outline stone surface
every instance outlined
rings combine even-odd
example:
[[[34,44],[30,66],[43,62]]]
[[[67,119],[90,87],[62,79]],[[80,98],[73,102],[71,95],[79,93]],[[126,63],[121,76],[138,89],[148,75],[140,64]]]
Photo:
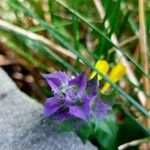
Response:
[[[75,134],[71,132],[67,133],[58,133],[56,124],[48,124],[43,118],[42,120],[41,114],[43,109],[42,105],[38,103],[26,95],[18,89],[14,83],[2,69],[0,67],[0,150],[96,150],[96,149],[91,143],[87,142],[87,144],[83,145],[81,141]]]

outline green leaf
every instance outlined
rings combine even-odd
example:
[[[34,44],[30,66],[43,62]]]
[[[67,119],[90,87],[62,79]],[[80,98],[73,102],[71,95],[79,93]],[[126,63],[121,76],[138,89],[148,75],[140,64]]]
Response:
[[[117,114],[121,112],[116,111],[118,112],[114,113],[112,113],[107,116],[106,117],[105,119],[98,122],[96,131],[91,134],[91,136],[90,136],[92,141],[95,141],[99,147],[99,149],[106,150],[116,150],[118,146],[127,142],[130,142],[136,139],[139,139],[149,137],[150,135],[143,127],[134,120],[128,117],[124,116],[123,118],[119,123],[116,119]]]
[[[107,116],[104,120],[100,121],[99,122],[97,126],[96,133],[95,131],[94,135],[96,138],[100,146],[99,148],[101,149],[108,150],[108,149],[111,150],[116,150],[116,143],[118,131],[119,129],[116,123],[115,114],[111,114]]]

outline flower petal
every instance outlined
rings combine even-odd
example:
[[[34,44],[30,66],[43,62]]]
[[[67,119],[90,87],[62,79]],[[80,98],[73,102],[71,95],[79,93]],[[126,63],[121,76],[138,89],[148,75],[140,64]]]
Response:
[[[83,73],[82,71],[82,73],[73,79],[69,81],[69,85],[77,85],[78,86],[78,90],[77,97],[80,97],[83,93],[86,87],[87,83],[87,76],[84,71]]]
[[[95,102],[94,106],[95,104],[94,109],[95,114],[98,119],[103,119],[107,114],[109,109],[110,110],[111,109],[111,105],[107,103],[106,103],[99,98],[101,97],[98,96],[95,101]]]
[[[99,93],[99,82],[97,78],[97,76],[95,76],[95,77],[88,81],[87,84],[87,92],[88,94],[91,98],[95,96]]]
[[[43,76],[46,80],[49,85],[52,89],[52,90],[54,93],[55,94],[60,94],[61,92],[59,88],[62,84],[68,84],[69,79],[67,75],[63,72],[53,72],[55,73],[47,74],[43,74]]]
[[[54,93],[55,94],[59,94],[60,96],[61,92],[59,88],[61,84],[61,83],[58,79],[54,78],[48,78],[47,81],[49,85]]]
[[[64,83],[68,83],[69,79],[69,77],[65,74],[67,73],[63,72],[59,71],[60,72],[56,72],[48,74],[44,74],[44,76],[46,79],[51,78],[55,78],[59,80],[60,82]]]
[[[86,95],[83,97],[83,107],[82,105],[83,109],[86,119],[87,120],[89,121],[91,112],[91,102],[92,98],[91,100],[90,97]]]
[[[115,66],[114,66],[109,75],[108,78],[114,83],[121,79],[121,77],[123,77],[126,73],[126,68],[123,64],[119,63]],[[106,90],[107,92],[107,90],[110,86],[110,84],[106,82],[101,90],[101,91],[103,94]]]
[[[44,115],[48,117],[49,116],[50,116],[56,112],[62,105],[60,104],[60,100],[59,100],[55,97],[50,97],[52,98],[48,98],[45,103],[44,106]]]
[[[98,69],[102,74],[106,75],[109,69],[109,65],[107,61],[105,60],[98,60],[95,65],[96,69]],[[91,80],[97,73],[94,71],[93,71],[90,77]],[[101,80],[102,78],[99,74],[98,76],[98,80]]]
[[[68,118],[72,117],[72,115],[68,113],[67,109],[66,111],[61,112],[63,111],[58,111],[55,113],[54,114],[52,117],[53,119],[58,120],[64,121],[65,120],[70,119]]]
[[[73,103],[75,96],[76,98],[76,93],[72,91],[67,91],[65,95],[65,97],[66,101],[70,103],[70,104]]]
[[[85,121],[87,121],[86,117],[83,111],[80,107],[76,106],[72,106],[70,107],[69,108],[69,112],[72,116],[76,117]]]

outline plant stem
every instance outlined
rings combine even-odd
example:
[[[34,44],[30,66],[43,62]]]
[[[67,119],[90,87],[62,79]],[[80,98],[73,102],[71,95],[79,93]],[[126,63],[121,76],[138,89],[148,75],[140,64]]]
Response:
[[[69,57],[73,59],[77,59],[76,55],[75,55],[71,52],[70,51],[65,49],[58,45],[54,43],[48,39],[40,35],[34,33],[30,31],[25,30],[17,26],[7,22],[1,19],[0,20],[0,28],[12,31],[25,36],[29,38],[40,42],[43,43],[48,46],[55,51],[63,54],[64,55]]]
[[[140,0],[138,1],[139,7],[139,41],[140,45],[141,59],[142,63],[145,73],[149,74],[149,67],[148,52],[147,40],[146,31],[145,19],[144,6],[144,2],[146,1],[142,0]],[[147,95],[149,95],[150,89],[150,81],[147,77],[143,76],[143,83],[144,89]],[[150,110],[150,98],[147,98],[146,105],[145,104],[146,109]],[[147,120],[146,123],[147,127],[150,128],[150,119],[145,119]]]

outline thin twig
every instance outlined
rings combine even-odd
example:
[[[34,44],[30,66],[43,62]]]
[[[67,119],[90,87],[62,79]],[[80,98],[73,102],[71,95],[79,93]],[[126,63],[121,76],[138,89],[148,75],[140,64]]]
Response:
[[[72,58],[75,59],[77,58],[76,55],[74,55],[71,51],[67,50],[56,44],[51,41],[43,36],[36,34],[30,31],[28,31],[17,26],[7,22],[1,19],[0,20],[0,28],[14,32],[25,36],[29,38],[43,43],[48,46],[52,49],[56,51],[57,52],[62,53],[64,55]]]
[[[120,42],[118,46],[121,47],[122,47],[128,44],[129,43],[134,41],[138,39],[138,36],[134,35],[136,36],[129,37],[129,38],[124,40]]]
[[[134,76],[134,72],[133,72],[129,63],[127,60],[120,51],[117,51],[117,59],[118,59],[126,66],[127,70],[127,75],[129,79],[134,85],[138,86],[140,85],[135,75]],[[93,0],[96,7],[99,15],[101,19],[104,19],[105,15],[104,7],[103,6],[101,0]],[[139,90],[135,87],[135,92],[137,92],[137,95],[140,102],[144,107],[146,103],[146,97],[143,91]],[[119,45],[119,43],[116,35],[113,32],[111,39],[114,44]],[[109,20],[106,20],[105,24],[105,28],[108,28],[110,23],[109,24]]]
[[[141,139],[132,141],[128,143],[126,143],[122,145],[121,144],[118,148],[118,150],[123,150],[131,146],[136,146],[142,143],[145,143],[149,141],[149,139],[147,138],[143,139]]]
[[[142,63],[144,70],[146,74],[149,74],[149,67],[148,52],[147,40],[146,31],[145,19],[144,8],[144,0],[140,0],[138,1],[139,7],[139,36],[140,50]],[[143,83],[144,89],[147,95],[149,95],[150,89],[150,80],[145,76],[143,76]],[[149,110],[150,110],[150,100],[148,97],[146,103],[145,107]],[[150,119],[147,119],[147,127],[149,127],[150,129]]]
[[[118,46],[119,48],[123,47],[133,41],[138,39],[138,36],[134,35],[136,36],[131,37],[120,42]],[[112,47],[109,51],[110,51],[110,53],[114,52],[116,50]]]

